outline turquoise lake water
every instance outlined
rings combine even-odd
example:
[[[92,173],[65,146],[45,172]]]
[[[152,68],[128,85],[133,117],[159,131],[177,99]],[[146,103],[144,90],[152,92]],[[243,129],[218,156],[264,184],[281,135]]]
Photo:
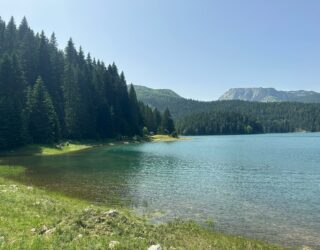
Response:
[[[177,217],[196,220],[201,223],[213,219],[216,229],[227,233],[246,236],[291,247],[306,245],[320,250],[320,133],[298,133],[294,134],[282,134],[191,137],[192,140],[166,143],[147,143],[118,146],[108,146],[66,155],[43,157],[7,157],[0,159],[4,163],[24,165],[28,169],[24,175],[17,177],[19,181],[38,186],[95,202],[129,206],[133,208],[139,213],[151,214],[153,222],[160,222]]]

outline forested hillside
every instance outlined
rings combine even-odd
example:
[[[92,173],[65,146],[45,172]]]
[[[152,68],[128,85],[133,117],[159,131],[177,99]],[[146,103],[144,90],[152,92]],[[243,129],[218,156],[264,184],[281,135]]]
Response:
[[[99,139],[123,136],[142,135],[143,127],[147,126],[150,131],[171,131],[173,127],[163,127],[169,122],[163,119],[171,119],[170,113],[163,114],[146,106],[138,101],[133,87],[127,87],[126,80],[123,72],[119,73],[116,64],[106,65],[102,61],[94,59],[80,48],[76,49],[74,42],[70,39],[64,51],[58,48],[57,41],[54,33],[48,38],[43,32],[35,33],[29,26],[25,17],[18,27],[13,18],[7,24],[0,18],[0,149],[14,147],[28,143],[52,143],[64,139]]]
[[[176,123],[177,130],[181,133],[190,135],[197,134],[213,134],[240,133],[238,129],[226,132],[224,129],[232,120],[235,124],[240,124],[244,117],[262,126],[261,132],[266,133],[270,133],[302,131],[320,131],[320,103],[314,103],[280,102],[265,103],[234,100],[226,101],[216,101],[208,102],[191,100],[180,97],[172,97],[145,96],[138,92],[137,95],[141,101],[162,111],[166,108],[169,108]],[[230,120],[230,113],[234,114],[234,118]],[[252,133],[260,131],[252,130]],[[228,127],[233,129],[233,125]]]
[[[231,112],[212,112],[208,113],[197,113],[178,120],[176,125],[177,129],[180,134],[191,135],[221,135],[244,134],[263,133],[263,129],[260,123],[255,119],[248,116],[237,113]]]

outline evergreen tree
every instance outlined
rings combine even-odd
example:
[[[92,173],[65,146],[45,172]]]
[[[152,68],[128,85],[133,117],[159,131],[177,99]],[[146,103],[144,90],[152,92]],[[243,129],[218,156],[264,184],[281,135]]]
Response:
[[[39,67],[38,69],[41,77],[46,84],[47,87],[50,94],[54,93],[54,87],[52,82],[52,78],[51,63],[49,51],[49,42],[45,35],[43,31],[42,31],[40,35],[39,52]]]
[[[59,128],[59,123],[58,118],[56,113],[50,96],[43,83],[43,82],[40,76],[36,82],[32,89],[28,95],[27,112],[28,110],[28,123],[29,135],[31,138],[33,143],[51,143],[56,142],[59,138],[60,133]]]
[[[3,54],[5,50],[5,36],[6,26],[5,22],[1,19],[1,16],[0,19],[0,54]]]
[[[27,82],[30,86],[34,84],[40,72],[38,71],[39,63],[39,42],[40,42],[36,37],[33,32],[27,25],[27,21],[26,21],[20,25],[19,30],[19,36],[20,42],[17,49],[17,53],[19,57],[21,64],[22,69],[24,73],[25,78]]]
[[[20,24],[18,31],[18,38],[20,42],[24,39],[24,38],[30,31],[30,30],[27,19],[25,18],[27,17],[23,17],[23,18]]]
[[[130,119],[130,111],[128,110],[129,104],[129,100],[127,88],[126,83],[126,81],[123,72],[120,76],[118,73],[118,70],[115,64],[113,63],[110,74],[111,74],[111,78],[115,87],[114,92],[115,93],[114,102],[112,106],[113,108],[113,116],[115,131],[118,135],[129,135],[130,131],[130,128],[128,122]]]
[[[14,18],[12,16],[9,22],[6,27],[5,34],[5,43],[4,41],[5,47],[8,53],[12,53],[16,46],[18,41],[17,36],[17,29]]]
[[[80,102],[82,112],[80,114],[80,123],[82,134],[82,138],[93,138],[97,136],[97,134],[95,130],[96,126],[96,101],[94,97],[95,96],[94,87],[92,81],[92,74],[90,71],[90,66],[88,66],[81,46],[78,53],[78,63],[77,61],[78,69],[78,83],[80,94],[81,100],[81,104]]]
[[[75,64],[73,65],[77,64],[78,60],[78,54],[76,50],[72,39],[70,38],[68,42],[67,46],[65,50],[66,60],[71,64]]]
[[[64,56],[63,52],[58,50],[58,45],[57,40],[54,33],[51,34],[49,45],[49,51],[51,66],[51,78],[50,76],[52,83],[52,93],[51,95],[52,99],[59,121],[61,128],[62,131],[66,131],[63,129],[65,128],[64,123],[64,102],[62,90],[62,86],[64,79],[64,75],[65,63]]]
[[[81,139],[81,135],[82,133],[80,125],[81,103],[79,86],[78,85],[78,69],[73,66],[69,63],[66,63],[65,67],[63,87],[64,105],[64,112],[65,118],[64,116],[65,130],[65,137],[72,139]]]
[[[163,114],[162,121],[162,131],[166,133],[170,134],[175,131],[174,123],[169,110],[167,107]]]
[[[11,148],[20,145],[24,144],[23,131],[23,108],[25,104],[25,89],[26,87],[22,72],[19,65],[18,60],[14,55],[11,59],[9,56],[4,56],[3,60],[0,67],[0,135],[1,140],[0,144],[0,148]]]
[[[162,124],[162,116],[160,112],[156,109],[150,107],[141,102],[139,102],[139,105],[140,113],[142,117],[142,124],[147,128],[150,133],[154,134],[159,133],[163,133]]]
[[[160,131],[161,130],[162,118],[160,111],[156,108],[155,107],[153,114],[154,118],[153,118],[155,122],[156,127],[154,128],[154,132],[156,132],[156,133]]]
[[[94,70],[94,64],[89,53],[86,60],[87,62],[89,71],[93,72],[91,76],[92,78],[92,84],[94,88],[97,98],[95,99],[96,113],[96,128],[99,138],[106,138],[114,136],[114,132],[113,121],[114,118],[111,106],[113,101],[112,97],[114,94],[112,86],[111,79],[108,72],[103,64],[98,67]]]
[[[141,135],[142,133],[141,129],[143,122],[142,124],[142,119],[137,98],[136,93],[132,84],[131,84],[129,88],[129,98],[130,116],[130,123],[131,131],[132,129],[131,135]]]

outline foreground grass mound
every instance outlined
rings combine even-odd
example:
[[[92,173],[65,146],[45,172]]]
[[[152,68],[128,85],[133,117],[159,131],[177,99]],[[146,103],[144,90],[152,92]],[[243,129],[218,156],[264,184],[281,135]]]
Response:
[[[150,245],[159,244],[165,249],[267,249],[281,249],[280,247],[268,245],[263,243],[238,237],[228,236],[205,229],[192,222],[173,221],[167,224],[155,225],[150,224],[144,218],[136,216],[124,209],[113,210],[104,206],[91,205],[86,202],[70,198],[57,194],[19,184],[7,179],[13,172],[20,173],[24,169],[20,167],[16,168],[0,166],[0,249],[147,249]]]

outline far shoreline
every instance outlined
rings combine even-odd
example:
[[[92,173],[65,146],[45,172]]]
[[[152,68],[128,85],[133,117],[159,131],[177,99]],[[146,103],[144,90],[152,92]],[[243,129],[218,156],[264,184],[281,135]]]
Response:
[[[106,146],[116,146],[133,144],[146,143],[170,142],[187,141],[191,141],[193,137],[203,137],[208,136],[212,137],[229,136],[243,136],[266,135],[276,135],[305,134],[315,134],[320,132],[304,131],[296,131],[292,132],[266,133],[244,134],[223,134],[201,135],[179,135],[178,137],[174,137],[169,135],[151,135],[147,137],[131,138],[119,139],[121,140],[113,139],[108,139],[100,141],[98,140],[91,140],[75,141],[69,140],[63,141],[59,143],[48,145],[35,144],[31,144],[20,147],[13,149],[0,151],[0,157],[20,155],[47,156],[52,156],[71,153],[74,153],[92,149],[94,148]]]
[[[31,144],[9,150],[0,151],[0,157],[20,155],[46,156],[52,156],[71,153],[74,153],[92,149],[94,148],[106,146],[116,146],[123,145],[144,143],[153,142],[171,142],[191,140],[190,138],[177,137],[173,137],[169,135],[152,135],[147,137],[127,138],[118,140],[116,139],[110,139],[99,141],[90,140],[78,141],[67,140],[62,142],[49,145]]]

